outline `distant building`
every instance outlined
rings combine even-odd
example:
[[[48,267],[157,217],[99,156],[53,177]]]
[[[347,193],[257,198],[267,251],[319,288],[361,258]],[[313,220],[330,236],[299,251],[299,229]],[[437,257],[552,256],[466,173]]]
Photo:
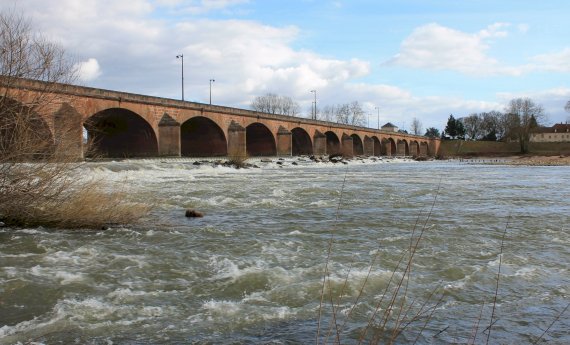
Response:
[[[389,122],[387,123],[380,128],[383,130],[393,132],[398,132],[398,127],[393,124]]]
[[[570,124],[564,124],[560,123],[555,125],[551,127],[540,127],[534,130],[531,134],[530,141],[533,142],[570,142]]]

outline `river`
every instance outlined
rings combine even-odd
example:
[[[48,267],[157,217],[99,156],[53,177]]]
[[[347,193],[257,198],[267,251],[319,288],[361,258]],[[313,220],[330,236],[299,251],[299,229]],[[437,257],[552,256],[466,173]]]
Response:
[[[347,165],[292,160],[258,163],[261,168],[239,169],[192,164],[193,160],[175,159],[88,163],[85,173],[124,186],[135,201],[153,204],[151,212],[140,225],[102,230],[64,230],[0,228],[0,344],[315,344],[318,332],[319,343],[355,344],[391,338],[394,330],[402,331],[395,343],[441,344],[469,342],[499,344],[525,344],[529,343],[570,344],[570,310],[562,313],[569,303],[570,275],[570,167],[529,167],[441,162],[354,161]],[[188,219],[183,214],[190,207],[206,213],[204,218]],[[412,240],[420,239],[411,262],[408,249]],[[390,308],[388,304],[397,284],[401,287]],[[325,266],[329,272],[321,304]],[[404,274],[407,261],[411,267],[409,275]],[[390,318],[382,327],[384,314]]]

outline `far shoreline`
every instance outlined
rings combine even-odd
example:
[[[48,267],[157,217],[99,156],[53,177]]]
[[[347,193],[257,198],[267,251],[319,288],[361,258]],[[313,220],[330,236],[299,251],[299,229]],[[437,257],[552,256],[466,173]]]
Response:
[[[570,166],[570,155],[549,155],[527,154],[525,155],[483,155],[479,156],[475,155],[465,156],[450,157],[451,160],[458,160],[465,163],[484,164],[498,164],[503,165],[526,166]]]

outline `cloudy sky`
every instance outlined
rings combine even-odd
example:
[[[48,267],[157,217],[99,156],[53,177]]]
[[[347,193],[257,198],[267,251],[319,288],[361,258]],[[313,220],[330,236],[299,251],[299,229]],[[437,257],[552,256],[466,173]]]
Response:
[[[337,1],[319,0],[1,0],[0,9],[18,9],[31,19],[35,29],[64,46],[81,66],[81,85],[172,98],[180,98],[181,61],[175,55],[184,54],[185,100],[208,103],[209,80],[213,78],[213,104],[247,108],[254,97],[270,92],[291,97],[301,104],[303,113],[309,113],[313,96],[310,90],[317,89],[318,106],[359,101],[370,115],[370,127],[376,127],[378,106],[381,124],[390,121],[407,130],[415,116],[427,127],[443,128],[450,113],[459,118],[476,111],[503,110],[509,99],[528,96],[545,107],[549,123],[566,121],[569,114],[564,111],[564,105],[570,98],[570,1],[564,0],[341,0]]]

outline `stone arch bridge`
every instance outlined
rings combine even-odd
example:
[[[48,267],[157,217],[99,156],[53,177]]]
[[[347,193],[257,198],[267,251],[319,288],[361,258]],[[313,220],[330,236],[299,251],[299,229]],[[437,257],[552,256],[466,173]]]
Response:
[[[10,83],[0,82],[1,97],[5,97],[26,107],[32,107],[36,99],[50,99],[46,106],[33,109],[53,141],[57,141],[62,125],[71,123],[75,144],[72,154],[83,158],[83,131],[87,130],[89,137],[93,138],[97,151],[105,157],[121,158],[128,157],[179,156],[199,157],[224,156],[276,156],[341,154],[349,157],[357,155],[378,156],[433,156],[439,148],[439,140],[418,136],[295,117],[263,113],[228,107],[212,105],[64,84],[48,84],[38,81],[18,79]]]

